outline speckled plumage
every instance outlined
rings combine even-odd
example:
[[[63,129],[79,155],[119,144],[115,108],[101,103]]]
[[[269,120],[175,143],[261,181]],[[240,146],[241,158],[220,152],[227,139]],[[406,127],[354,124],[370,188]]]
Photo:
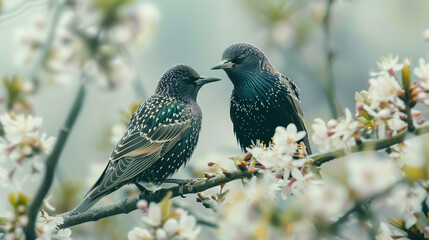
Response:
[[[125,133],[111,153],[108,165],[96,183],[91,187],[84,200],[73,212],[77,213],[85,211],[106,195],[126,184],[140,182],[161,183],[179,169],[182,165],[188,161],[196,146],[201,126],[202,116],[201,110],[196,101],[198,91],[204,83],[220,80],[213,78],[209,79],[202,77],[190,67],[185,65],[175,65],[162,76],[157,87],[155,94],[142,103],[133,115],[129,122]]]
[[[223,69],[227,74],[234,86],[230,102],[230,116],[233,123],[233,127],[237,140],[244,151],[253,143],[259,140],[266,144],[270,142],[275,132],[276,126],[282,126],[286,127],[289,123],[294,123],[299,131],[307,131],[304,121],[297,86],[288,78],[276,70],[270,63],[268,59],[262,51],[257,47],[251,44],[245,43],[237,43],[228,47],[224,52],[222,56],[223,61],[211,69]],[[307,148],[307,152],[311,153],[310,145],[308,139],[308,135],[303,140]]]

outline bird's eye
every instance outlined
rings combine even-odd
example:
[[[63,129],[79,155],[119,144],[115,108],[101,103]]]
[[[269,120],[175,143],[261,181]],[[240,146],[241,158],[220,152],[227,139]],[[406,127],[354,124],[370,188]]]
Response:
[[[231,61],[236,64],[240,64],[242,61],[243,63],[244,57],[242,56],[238,57],[237,57],[233,60]]]
[[[184,81],[188,84],[194,84],[195,82],[196,81],[200,78],[198,77],[191,77],[189,78],[188,78]]]

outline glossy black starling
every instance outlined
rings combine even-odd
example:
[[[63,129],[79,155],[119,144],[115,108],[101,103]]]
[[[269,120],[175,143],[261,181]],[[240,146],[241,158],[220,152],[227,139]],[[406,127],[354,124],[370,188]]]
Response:
[[[244,151],[253,143],[259,140],[266,144],[270,142],[275,132],[276,126],[282,126],[286,127],[289,123],[294,123],[299,131],[305,131],[307,132],[300,103],[297,86],[290,79],[279,72],[272,66],[264,53],[257,47],[248,43],[237,43],[230,46],[223,52],[222,61],[211,69],[223,69],[227,74],[234,86],[230,102],[230,116],[233,123],[233,127],[238,143]],[[303,140],[306,146],[308,154],[312,154],[307,135]]]
[[[74,214],[86,211],[103,197],[126,184],[135,183],[139,188],[143,187],[138,183],[143,182],[159,184],[178,170],[182,165],[188,161],[196,146],[201,126],[202,116],[201,110],[196,101],[198,91],[204,84],[220,80],[216,78],[201,77],[194,69],[186,65],[175,65],[163,74],[154,94],[140,105],[133,115],[128,124],[126,131],[112,152],[107,166],[102,174],[86,195],[83,202],[71,213]]]

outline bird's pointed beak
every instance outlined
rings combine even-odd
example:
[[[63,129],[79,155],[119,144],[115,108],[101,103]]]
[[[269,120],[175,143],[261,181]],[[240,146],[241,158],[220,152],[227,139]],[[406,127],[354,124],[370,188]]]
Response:
[[[208,83],[215,82],[220,80],[222,79],[212,77],[208,77],[202,76],[197,80],[195,81],[196,85],[200,86],[204,85]]]
[[[223,61],[215,65],[211,68],[211,70],[224,69],[228,68],[232,68],[232,67],[234,64],[229,60],[223,60]]]

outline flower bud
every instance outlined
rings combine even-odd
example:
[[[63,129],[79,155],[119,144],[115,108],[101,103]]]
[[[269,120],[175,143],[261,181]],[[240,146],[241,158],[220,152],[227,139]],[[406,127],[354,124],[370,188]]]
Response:
[[[379,111],[378,114],[379,118],[382,119],[388,119],[392,116],[392,112],[393,113],[391,109],[383,109]]]
[[[404,90],[408,91],[410,88],[410,80],[411,64],[408,58],[403,61],[402,76],[402,81]]]
[[[327,123],[327,127],[331,129],[336,127],[338,123],[337,124],[337,120],[333,119],[330,119]]]
[[[145,200],[139,200],[137,203],[137,208],[145,212],[148,210],[148,202]]]

